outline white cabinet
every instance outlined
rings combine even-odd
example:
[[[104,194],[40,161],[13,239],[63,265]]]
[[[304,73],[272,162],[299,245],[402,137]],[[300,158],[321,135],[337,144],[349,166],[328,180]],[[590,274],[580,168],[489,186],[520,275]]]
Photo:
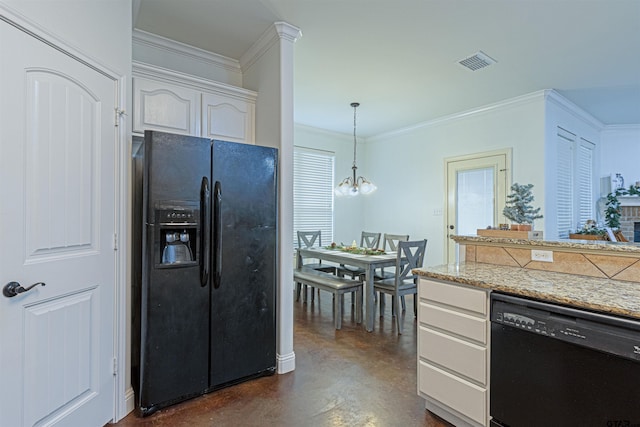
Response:
[[[142,133],[146,130],[157,130],[180,134],[200,136],[201,95],[198,91],[181,86],[140,78],[133,79],[134,106],[135,110],[134,115],[133,132]]]
[[[488,291],[463,285],[421,278],[419,286],[418,328],[418,394],[425,398],[425,408],[458,426],[487,426],[489,421],[489,335],[490,331]]]
[[[134,63],[133,70],[133,105],[134,109],[133,132],[140,134],[147,130],[157,130],[180,134],[198,136],[236,142],[255,143],[255,107],[257,94],[252,91],[164,69],[155,68],[145,64]]]
[[[235,142],[254,142],[254,129],[255,103],[246,102],[246,100],[236,99],[218,94],[207,93],[203,93],[202,98],[202,136],[214,139],[218,139]]]

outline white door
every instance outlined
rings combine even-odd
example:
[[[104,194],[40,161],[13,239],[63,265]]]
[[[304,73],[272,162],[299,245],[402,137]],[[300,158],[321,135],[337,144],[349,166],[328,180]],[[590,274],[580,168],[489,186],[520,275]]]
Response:
[[[446,235],[448,264],[457,262],[455,242],[449,238],[449,234],[460,235],[476,235],[477,229],[497,225],[505,220],[502,213],[506,200],[508,176],[507,172],[510,168],[511,150],[500,151],[446,159],[447,179],[447,228]]]
[[[15,281],[26,287],[39,282],[44,284],[13,297],[0,296],[0,426],[102,426],[112,418],[114,404],[114,301],[116,259],[114,249],[115,215],[115,159],[116,137],[114,113],[117,97],[117,83],[92,68],[1,20],[0,23],[0,186],[0,287]]]

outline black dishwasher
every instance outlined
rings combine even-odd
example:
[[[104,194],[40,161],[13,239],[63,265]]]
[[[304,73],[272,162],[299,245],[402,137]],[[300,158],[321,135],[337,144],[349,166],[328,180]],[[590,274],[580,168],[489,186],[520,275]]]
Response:
[[[504,294],[491,293],[491,351],[490,412],[492,426],[527,427],[553,426],[576,427],[600,426],[607,427],[640,427],[640,321],[592,312]]]

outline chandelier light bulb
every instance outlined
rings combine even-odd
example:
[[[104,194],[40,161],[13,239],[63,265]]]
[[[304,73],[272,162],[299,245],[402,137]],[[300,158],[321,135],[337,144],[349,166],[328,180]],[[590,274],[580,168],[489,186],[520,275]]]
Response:
[[[360,186],[360,191],[364,194],[369,194],[375,191],[377,188],[374,184],[370,182],[363,178],[362,184]]]

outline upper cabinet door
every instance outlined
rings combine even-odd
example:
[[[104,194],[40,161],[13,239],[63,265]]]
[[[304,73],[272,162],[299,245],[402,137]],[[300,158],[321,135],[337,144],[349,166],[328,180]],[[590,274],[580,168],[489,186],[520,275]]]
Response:
[[[213,139],[253,144],[255,140],[254,133],[255,102],[249,99],[241,99],[219,94],[202,93],[202,136]]]
[[[133,86],[134,96],[134,115],[133,132],[142,133],[146,130],[157,130],[186,135],[200,136],[200,101],[201,93],[195,90],[162,82],[157,82],[141,78],[134,78]]]

